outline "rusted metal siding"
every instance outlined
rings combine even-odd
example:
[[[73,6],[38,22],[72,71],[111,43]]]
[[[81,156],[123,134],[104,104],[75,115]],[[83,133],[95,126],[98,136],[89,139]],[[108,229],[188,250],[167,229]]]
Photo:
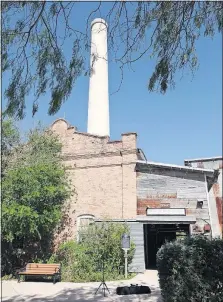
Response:
[[[146,207],[154,207],[187,208],[187,215],[192,215],[196,217],[199,232],[203,232],[204,226],[205,224],[210,223],[207,195],[205,179],[203,174],[183,170],[167,169],[150,167],[138,166],[137,173],[137,215],[146,215]],[[203,203],[202,209],[197,209],[197,201],[202,199]]]
[[[216,182],[216,183],[213,184],[212,188],[209,192],[209,198],[211,199],[215,199],[217,209],[219,224],[221,231],[221,235],[223,231],[223,206],[222,185],[222,178],[223,160],[222,158],[218,158],[214,159],[215,158],[209,159],[205,159],[186,161],[185,164],[196,168],[212,169],[220,171],[219,172],[218,178]]]
[[[218,214],[219,222],[221,230],[221,234],[223,231],[223,198],[217,197],[216,196],[216,201]]]
[[[205,159],[206,160],[199,159],[201,160],[194,160],[196,161],[190,160],[192,161],[186,161],[185,164],[195,168],[213,169],[222,169],[223,161],[223,159],[209,159],[211,160]]]

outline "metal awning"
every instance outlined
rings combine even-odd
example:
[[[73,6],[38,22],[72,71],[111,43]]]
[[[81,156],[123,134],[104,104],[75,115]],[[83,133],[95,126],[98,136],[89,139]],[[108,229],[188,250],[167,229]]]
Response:
[[[95,222],[101,222],[105,221],[110,222],[139,222],[155,224],[195,224],[196,222],[196,217],[194,216],[188,215],[183,216],[177,215],[161,215],[143,216],[137,215],[136,218],[132,219],[109,219],[105,220],[101,219],[95,219]]]
[[[136,221],[140,222],[156,224],[162,224],[160,223],[167,224],[171,224],[175,223],[180,224],[192,224],[196,223],[196,217],[192,216],[184,216],[168,215],[164,216],[166,215],[161,216],[159,215],[154,215],[152,216],[137,216]]]

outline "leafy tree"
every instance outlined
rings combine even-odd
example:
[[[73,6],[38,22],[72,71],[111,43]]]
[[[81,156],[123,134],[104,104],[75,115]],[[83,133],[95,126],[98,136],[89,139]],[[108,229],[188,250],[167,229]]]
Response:
[[[4,120],[3,118],[2,125],[1,138],[2,136],[1,145],[1,156],[2,160],[1,167],[1,176],[3,177],[5,169],[6,169],[8,161],[9,161],[13,148],[17,146],[20,141],[20,137],[18,128],[15,125],[11,119]]]
[[[57,226],[60,222],[62,217],[62,209],[64,202],[70,195],[72,191],[63,166],[60,160],[61,145],[56,136],[50,132],[40,128],[30,131],[26,144],[19,144],[13,151],[2,181],[2,243],[4,247],[3,252],[3,271],[11,270],[13,266],[18,266],[22,265],[23,261],[36,261],[37,258],[45,259],[52,248],[52,239]]]
[[[11,77],[5,92],[5,96],[8,102],[5,113],[18,118],[24,118],[26,105],[25,100],[33,88],[35,96],[33,103],[33,115],[38,111],[38,99],[48,90],[52,92],[48,111],[50,115],[55,114],[60,108],[63,102],[68,98],[77,79],[82,74],[89,74],[90,69],[86,63],[86,50],[89,54],[90,42],[89,31],[91,18],[100,16],[106,20],[109,25],[108,42],[112,60],[116,62],[120,68],[121,76],[120,85],[123,79],[124,67],[127,65],[132,66],[134,62],[146,55],[156,59],[156,65],[149,79],[148,90],[153,91],[158,90],[165,93],[169,87],[174,87],[174,77],[177,71],[187,68],[194,72],[198,66],[198,59],[196,55],[196,42],[202,36],[213,36],[217,32],[221,32],[223,23],[222,15],[223,11],[223,3],[219,1],[189,1],[129,2],[125,1],[108,3],[96,2],[96,8],[90,12],[86,22],[86,31],[81,31],[76,27],[72,25],[75,15],[79,13],[78,3],[71,1],[64,2],[60,1],[55,2],[37,1],[2,1],[2,71],[10,71]],[[63,45],[68,39],[74,43],[70,58],[63,56]]]

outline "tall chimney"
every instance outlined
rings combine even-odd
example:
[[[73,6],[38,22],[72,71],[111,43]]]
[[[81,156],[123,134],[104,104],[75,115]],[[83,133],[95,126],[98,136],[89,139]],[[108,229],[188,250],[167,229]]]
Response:
[[[97,135],[102,136],[110,136],[109,121],[109,104],[108,81],[108,66],[107,43],[107,23],[102,19],[98,18],[93,20],[91,24],[91,57],[90,61],[91,67],[91,71],[89,87],[88,119],[88,133]]]

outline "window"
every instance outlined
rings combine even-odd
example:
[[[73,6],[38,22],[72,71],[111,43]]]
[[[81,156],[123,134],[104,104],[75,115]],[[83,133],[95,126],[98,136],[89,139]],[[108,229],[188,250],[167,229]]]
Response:
[[[90,224],[94,223],[94,217],[95,216],[87,214],[89,215],[82,215],[78,217],[77,218],[77,241],[79,242],[83,240],[84,232],[84,231]]]
[[[202,209],[203,207],[203,200],[199,199],[197,201],[197,209]]]

